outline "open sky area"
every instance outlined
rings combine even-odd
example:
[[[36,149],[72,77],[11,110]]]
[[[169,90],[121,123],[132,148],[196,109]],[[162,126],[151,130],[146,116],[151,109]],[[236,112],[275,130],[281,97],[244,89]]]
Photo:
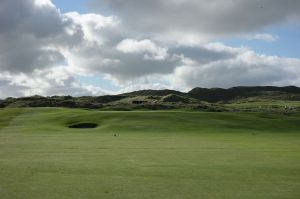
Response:
[[[195,87],[220,87],[272,85],[279,86],[300,85],[300,1],[296,0],[215,0],[211,1],[199,0],[154,0],[150,1],[132,0],[75,0],[1,0],[0,5],[0,98],[39,95],[49,96],[56,95],[71,95],[76,96],[113,94],[144,89],[172,89],[187,91]]]

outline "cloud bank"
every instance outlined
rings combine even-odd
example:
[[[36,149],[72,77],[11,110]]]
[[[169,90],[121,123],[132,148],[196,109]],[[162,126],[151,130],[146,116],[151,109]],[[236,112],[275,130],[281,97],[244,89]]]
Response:
[[[161,1],[157,0],[149,1],[127,0],[129,1],[113,0],[89,1],[96,13],[81,14],[76,12],[63,13],[49,0],[1,0],[0,8],[0,97],[31,95],[35,94],[46,95],[100,95],[113,92],[78,80],[77,76],[103,76],[119,88],[118,92],[149,88],[170,88],[186,90],[196,86],[209,87],[226,87],[244,85],[300,85],[300,59],[274,56],[261,55],[246,47],[231,47],[214,41],[227,37],[243,36],[247,39],[263,40],[269,42],[278,41],[278,37],[265,33],[254,33],[264,27],[285,22],[299,18],[300,1],[294,0],[269,0],[251,1],[241,0],[233,1],[171,0]],[[111,11],[109,16],[101,15],[103,9]]]

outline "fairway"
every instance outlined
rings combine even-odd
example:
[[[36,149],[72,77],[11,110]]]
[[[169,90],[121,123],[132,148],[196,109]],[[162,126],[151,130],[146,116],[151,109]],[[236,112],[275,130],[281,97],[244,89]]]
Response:
[[[127,199],[194,199],[198,198],[209,199],[300,199],[300,114],[285,115],[277,113],[218,113],[200,112],[160,111],[104,112],[93,110],[46,108],[35,108],[13,109],[0,109],[0,199],[80,199],[118,198]],[[79,123],[94,124],[93,128],[86,129],[68,128]]]

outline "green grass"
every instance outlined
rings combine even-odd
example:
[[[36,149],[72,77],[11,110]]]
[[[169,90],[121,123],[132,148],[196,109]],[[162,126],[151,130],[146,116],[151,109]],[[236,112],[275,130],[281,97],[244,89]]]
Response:
[[[0,198],[7,199],[94,199],[98,198],[149,199],[157,198],[162,199],[193,199],[197,198],[214,199],[300,199],[300,114],[283,115],[268,113],[213,113],[164,111],[150,112],[105,112],[74,109],[62,109],[38,108],[36,109],[0,109]],[[70,129],[66,126],[79,122],[93,122],[99,125],[96,129]]]

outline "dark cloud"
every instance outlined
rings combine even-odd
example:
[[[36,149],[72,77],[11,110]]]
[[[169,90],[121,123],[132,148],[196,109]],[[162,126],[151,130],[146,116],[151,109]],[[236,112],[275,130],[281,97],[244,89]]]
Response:
[[[10,35],[3,37],[0,36],[0,69],[5,71],[9,71],[15,73],[23,72],[28,73],[26,72],[31,72],[36,69],[41,69],[51,67],[60,64],[64,63],[65,59],[63,55],[59,51],[50,49],[46,49],[47,45],[42,41],[38,40],[31,35],[14,34],[10,34]]]
[[[122,80],[132,80],[130,79],[156,74],[169,74],[173,72],[176,67],[176,62],[175,62],[168,60],[161,60],[163,61],[145,59],[143,55],[134,54],[126,55],[119,53],[115,56],[120,59],[120,62],[113,65],[107,65],[101,68],[103,72],[117,77],[117,79]]]
[[[197,47],[181,46],[183,47],[178,47],[170,49],[170,53],[179,55],[183,55],[184,57],[189,58],[198,62],[199,65],[199,63],[203,64],[215,61],[228,59],[233,57],[235,54],[231,52],[225,51],[214,51],[206,48],[203,46]]]
[[[22,72],[29,73],[36,69],[42,69],[58,65],[66,62],[65,58],[58,48],[59,46],[73,45],[76,43],[74,37],[78,42],[84,36],[80,33],[80,29],[73,35],[71,36],[66,33],[67,28],[72,25],[72,20],[63,17],[54,6],[48,5],[39,6],[32,0],[1,0],[0,5],[0,70],[5,71],[9,71],[15,73]]]
[[[178,35],[183,35],[189,33],[207,37],[212,37],[221,36],[243,32],[254,31],[263,27],[282,22],[293,16],[299,16],[300,4],[300,0],[225,0],[213,0],[209,1],[203,0],[153,0],[149,1],[133,0],[90,0],[90,4],[93,9],[104,10],[108,9],[121,18],[126,26],[141,34],[145,34],[150,33],[150,35],[157,34],[159,38],[168,33]]]
[[[27,88],[26,87],[19,85],[15,85],[11,84],[11,81],[5,79],[1,79],[1,76],[0,79],[0,99],[3,99],[10,96],[17,97],[23,96],[25,94],[21,91],[25,91],[23,90]]]
[[[64,21],[62,21],[61,17],[58,11],[54,7],[48,6],[37,6],[33,0],[1,0],[0,5],[0,24],[1,28],[0,30],[0,34],[12,34],[18,31],[24,34],[31,34],[37,38],[45,38],[54,37],[64,31],[65,25],[66,25]]]

